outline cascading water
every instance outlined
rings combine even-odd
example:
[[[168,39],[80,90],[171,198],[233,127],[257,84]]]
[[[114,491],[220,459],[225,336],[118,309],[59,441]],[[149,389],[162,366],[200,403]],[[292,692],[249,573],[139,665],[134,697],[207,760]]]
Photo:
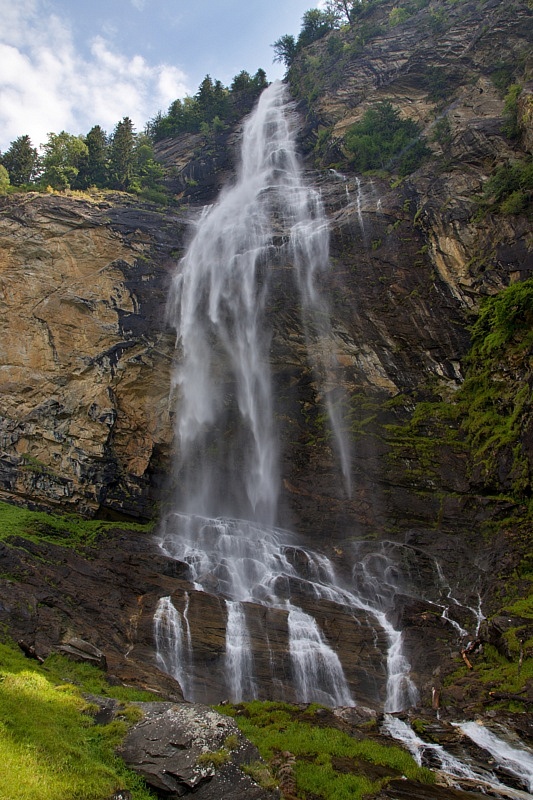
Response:
[[[403,655],[401,637],[375,602],[341,585],[328,558],[300,546],[295,535],[274,526],[277,518],[280,482],[279,449],[269,356],[272,335],[266,313],[273,265],[291,265],[300,300],[302,323],[310,364],[315,373],[328,415],[347,494],[350,490],[350,448],[343,427],[335,352],[327,302],[319,290],[321,272],[328,267],[329,233],[319,194],[304,184],[296,154],[292,110],[283,85],[277,81],[265,91],[243,130],[242,163],[236,184],[224,191],[216,204],[204,210],[187,253],[174,280],[168,307],[170,320],[176,329],[179,360],[174,383],[179,402],[177,433],[179,456],[174,480],[179,487],[173,507],[161,523],[160,545],[167,556],[187,565],[190,592],[204,592],[224,600],[218,611],[226,616],[225,654],[218,667],[224,676],[221,682],[233,701],[263,695],[278,685],[283,696],[289,684],[295,699],[338,705],[354,704],[341,662],[319,622],[320,608],[326,605],[357,626],[365,619],[371,629],[377,622],[388,657],[382,680],[387,705],[392,711],[410,703],[417,695],[408,677],[409,665]],[[155,630],[160,664],[177,677],[194,661],[193,642],[184,635],[184,615],[173,616],[171,599],[166,598],[156,615]],[[269,653],[261,669],[269,674],[256,674],[252,640],[258,629]],[[274,652],[267,621],[276,618],[275,638],[286,637],[282,655]],[[198,699],[201,689],[190,673],[182,684],[188,699]],[[170,656],[172,634],[175,638],[175,657]]]
[[[485,752],[485,761],[479,758],[474,761],[466,750],[461,757],[454,756],[441,745],[425,741],[418,736],[408,723],[389,714],[385,714],[383,722],[383,730],[406,747],[411,753],[419,765],[429,765],[450,776],[452,785],[475,791],[477,797],[479,792],[495,797],[520,800],[531,797],[529,791],[533,790],[533,754],[522,744],[513,746],[484,726],[475,722],[451,723]],[[506,783],[506,775],[515,777],[526,791],[516,789]],[[499,770],[501,774],[502,780],[494,774]]]

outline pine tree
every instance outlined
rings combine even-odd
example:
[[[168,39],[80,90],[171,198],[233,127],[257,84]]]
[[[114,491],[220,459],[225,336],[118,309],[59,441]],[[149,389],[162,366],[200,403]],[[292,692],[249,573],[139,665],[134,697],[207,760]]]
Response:
[[[135,135],[132,120],[128,117],[124,117],[122,121],[118,123],[114,131],[110,148],[109,173],[109,183],[112,188],[126,191],[129,187],[134,174],[135,162]]]
[[[5,152],[1,158],[1,163],[8,170],[10,181],[12,185],[19,186],[30,183],[38,174],[40,163],[39,156],[36,148],[33,147],[29,136],[25,135],[19,137],[11,143],[9,149]]]
[[[89,132],[85,138],[85,143],[87,146],[87,156],[80,165],[80,170],[77,179],[76,184],[78,188],[86,188],[90,186],[95,186],[99,188],[103,188],[107,186],[108,178],[108,144],[106,132],[99,125],[95,125]]]

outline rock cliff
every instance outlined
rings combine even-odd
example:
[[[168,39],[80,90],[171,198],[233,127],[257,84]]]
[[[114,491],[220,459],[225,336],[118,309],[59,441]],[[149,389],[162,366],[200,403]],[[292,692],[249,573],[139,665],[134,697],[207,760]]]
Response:
[[[30,194],[3,200],[0,223],[2,322],[1,432],[2,450],[0,481],[3,498],[39,506],[51,506],[91,516],[108,511],[144,519],[153,517],[154,489],[162,469],[162,454],[168,451],[172,436],[168,395],[172,343],[164,322],[165,294],[168,271],[183,244],[184,217],[138,206],[125,196],[100,200]]]
[[[489,369],[489,381],[505,382],[508,417],[516,420],[516,435],[495,449],[475,435],[468,396],[456,402],[469,369],[470,327],[482,299],[530,276],[532,266],[531,207],[508,213],[482,200],[483,190],[499,166],[531,157],[531,11],[522,0],[451,3],[432,0],[402,22],[391,25],[393,2],[372,3],[352,28],[335,31],[300,53],[288,73],[296,103],[308,180],[320,189],[331,227],[331,268],[327,278],[333,322],[332,346],[341,367],[353,453],[354,492],[349,500],[343,494],[313,372],[304,357],[305,336],[294,304],[290,264],[276,265],[275,294],[268,311],[273,327],[272,355],[283,445],[283,491],[280,524],[292,528],[335,560],[341,574],[354,559],[354,538],[396,546],[409,586],[397,595],[395,611],[425,703],[444,672],[455,668],[456,631],[435,608],[438,567],[473,619],[481,598],[485,616],[498,613],[511,584],[513,598],[528,594],[530,587],[524,556],[531,542],[530,514],[532,462],[530,395],[517,407],[513,400],[532,380],[529,356],[504,353]],[[2,199],[0,210],[0,283],[2,318],[0,497],[10,502],[125,520],[154,517],[154,502],[163,499],[173,448],[170,373],[175,343],[164,318],[168,277],[185,248],[188,222],[232,174],[238,130],[207,142],[199,135],[159,144],[159,158],[174,171],[171,183],[181,205],[162,210],[122,196],[20,195]],[[124,542],[102,544],[101,563],[113,548],[133,547],[132,575],[116,582],[112,603],[89,601],[101,579],[82,559],[70,568],[84,575],[69,592],[71,606],[51,583],[67,579],[55,565],[60,554],[11,554],[18,602],[6,603],[13,584],[4,585],[2,620],[47,651],[69,634],[90,638],[112,654],[114,672],[131,680],[131,662],[150,684],[169,688],[156,671],[151,623],[158,597],[171,594],[179,608],[186,591],[209,702],[222,690],[215,671],[222,658],[225,611],[217,597],[194,591],[173,563],[158,555],[149,569],[155,545],[147,535],[126,534]],[[383,171],[361,176],[353,171],[343,136],[373,103],[389,100],[403,116],[419,122],[432,153],[415,171],[401,180]],[[374,705],[383,691],[378,640],[348,636],[338,608],[315,609],[330,640],[335,642],[357,698]],[[259,670],[266,666],[265,632],[283,641],[287,615],[279,611],[267,619],[255,614],[252,635]],[[508,138],[502,75],[523,85],[516,112],[518,135]],[[450,703],[483,694],[478,684],[450,692]],[[515,622],[532,658],[530,621],[516,614]],[[504,630],[488,622],[486,636],[503,648]],[[27,591],[32,610],[20,613]],[[112,564],[103,586],[114,585]]]

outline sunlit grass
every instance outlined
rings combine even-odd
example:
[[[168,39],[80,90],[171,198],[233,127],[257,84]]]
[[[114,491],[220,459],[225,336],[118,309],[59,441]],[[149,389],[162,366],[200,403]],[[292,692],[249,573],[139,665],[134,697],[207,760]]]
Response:
[[[42,666],[34,664],[8,644],[0,644],[0,800],[104,800],[120,789],[128,789],[135,800],[148,800],[153,797],[138,776],[126,768],[113,751],[125,736],[132,717],[139,717],[139,711],[134,707],[121,707],[118,717],[106,725],[96,725],[91,714],[94,708],[82,695],[79,687],[70,682],[62,682],[61,672],[70,673],[69,677],[81,683],[84,692],[104,685],[103,675],[98,682],[94,676],[88,683],[82,678],[86,665],[74,665],[70,671],[65,659],[56,656]],[[110,694],[119,687],[108,687]]]

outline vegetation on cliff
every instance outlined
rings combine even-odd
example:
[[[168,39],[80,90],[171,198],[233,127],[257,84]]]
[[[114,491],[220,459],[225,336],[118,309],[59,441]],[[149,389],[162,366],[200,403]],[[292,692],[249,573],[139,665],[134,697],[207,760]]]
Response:
[[[80,516],[72,514],[56,514],[40,511],[34,511],[0,501],[0,541],[8,542],[13,537],[20,537],[29,541],[46,541],[66,547],[84,548],[95,544],[101,535],[116,528],[117,523],[86,519]],[[121,522],[121,528],[143,532],[150,532],[152,524],[127,523]]]
[[[396,172],[402,177],[414,171],[431,152],[420,135],[420,126],[411,119],[403,119],[398,110],[389,101],[383,101],[368,109],[360,121],[349,127],[345,136],[345,146],[351,166],[358,172],[366,172],[372,170],[387,170]]]

